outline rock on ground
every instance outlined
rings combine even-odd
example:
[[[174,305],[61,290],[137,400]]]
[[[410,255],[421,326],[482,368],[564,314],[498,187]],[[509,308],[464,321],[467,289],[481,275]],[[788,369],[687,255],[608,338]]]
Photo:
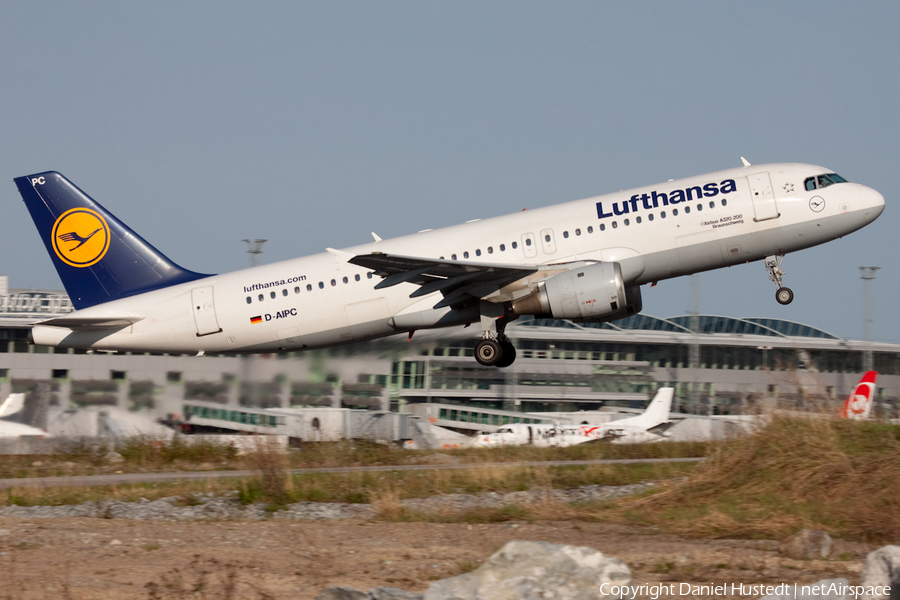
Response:
[[[783,540],[779,547],[781,554],[789,558],[797,560],[803,560],[826,559],[831,553],[833,544],[832,539],[827,533],[823,531],[805,529]]]
[[[869,553],[867,556],[861,580],[862,586],[891,586],[890,596],[885,595],[870,596],[868,600],[887,600],[889,596],[891,600],[900,600],[900,546],[889,545]]]
[[[556,600],[611,600],[619,596],[601,594],[601,584],[608,583],[612,586],[630,584],[632,579],[629,568],[619,559],[606,557],[600,552],[591,548],[526,541],[510,541],[475,571],[455,577],[434,582],[425,593],[423,600],[520,600],[552,597]]]

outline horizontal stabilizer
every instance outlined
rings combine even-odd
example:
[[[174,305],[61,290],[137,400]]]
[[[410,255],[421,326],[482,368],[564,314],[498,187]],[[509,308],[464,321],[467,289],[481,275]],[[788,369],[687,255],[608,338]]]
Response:
[[[102,328],[119,329],[133,324],[142,320],[145,317],[133,316],[125,317],[59,317],[36,323],[36,325],[40,325],[56,327],[64,327],[72,329],[95,329]]]

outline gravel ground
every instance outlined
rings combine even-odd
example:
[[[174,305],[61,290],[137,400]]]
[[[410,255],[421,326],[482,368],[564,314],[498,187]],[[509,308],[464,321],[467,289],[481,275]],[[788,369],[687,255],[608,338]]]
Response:
[[[107,501],[57,507],[7,507],[0,510],[0,597],[33,600],[48,598],[138,600],[246,598],[264,600],[313,600],[324,587],[347,586],[359,589],[387,586],[423,592],[433,580],[450,577],[474,568],[511,539],[531,540],[591,547],[627,562],[637,583],[810,582],[839,575],[858,582],[864,555],[875,547],[836,540],[835,554],[840,560],[797,561],[778,556],[776,541],[686,539],[642,527],[580,521],[481,524],[371,521],[372,506],[361,504],[298,503],[271,514],[261,505],[242,506],[235,497],[196,496],[189,507],[181,497],[131,503]],[[588,486],[565,490],[466,495],[460,494],[404,501],[403,506],[420,511],[447,511],[542,502],[548,493],[561,502],[599,500],[643,491],[653,484],[626,486]],[[691,596],[678,596],[676,600],[693,600]]]
[[[198,494],[191,497],[189,506],[182,497],[169,497],[152,501],[126,502],[107,500],[86,502],[78,505],[50,506],[11,506],[0,508],[0,517],[33,518],[68,518],[77,517],[175,521],[268,519],[266,518],[316,521],[374,517],[375,509],[368,504],[326,503],[304,502],[287,505],[285,510],[268,511],[265,504],[242,505],[234,494],[223,496]],[[621,486],[584,486],[563,490],[531,490],[503,494],[492,492],[477,494],[453,494],[400,501],[403,507],[413,511],[432,514],[464,511],[472,509],[501,507],[516,504],[523,505],[539,503],[551,499],[563,503],[600,501],[638,493],[652,487],[653,482]]]

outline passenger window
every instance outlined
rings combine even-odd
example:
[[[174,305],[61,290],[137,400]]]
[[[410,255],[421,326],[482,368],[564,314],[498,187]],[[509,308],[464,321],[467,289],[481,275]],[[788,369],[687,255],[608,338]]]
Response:
[[[276,293],[273,291],[271,293],[270,291],[270,296],[273,300],[276,296]]]
[[[551,240],[551,236],[548,234],[545,235],[545,240],[546,242],[550,242]]]
[[[678,209],[676,208],[677,209],[673,209],[672,214],[673,212],[673,216],[678,216]]]
[[[330,282],[330,283],[332,287],[336,286],[336,282],[333,278]]]
[[[563,236],[566,240],[569,236],[569,235],[568,231],[564,231],[563,234]],[[549,235],[545,237],[547,237],[547,241],[549,241]]]
[[[308,291],[312,291],[312,286],[311,284],[307,284],[306,288],[307,290]]]
[[[463,254],[464,258],[468,259],[469,257],[469,252],[467,251],[466,250]]]
[[[264,296],[263,294],[259,294],[258,297],[258,299],[260,302],[264,300]]]
[[[605,224],[601,223],[599,226],[600,231],[604,231],[605,229]]]
[[[372,272],[368,272],[367,274],[367,278],[370,279],[372,279],[373,274]]]
[[[455,261],[456,259],[457,261],[457,256],[456,254],[452,254],[451,257],[451,259]]]
[[[517,249],[518,245],[516,241],[514,241],[513,243],[512,241],[511,248],[513,249]]]
[[[488,247],[487,250],[488,254],[492,254],[493,253],[493,249],[492,247]]]
[[[722,207],[727,206],[727,201],[726,199],[722,199],[721,202]]]
[[[709,208],[712,209],[716,206],[715,205],[714,201],[710,201],[709,204]]]
[[[476,256],[481,256],[481,251],[480,249],[476,249]]]
[[[649,221],[653,221],[654,220],[654,216],[653,213],[649,213],[651,214],[648,214],[648,219]]]
[[[527,247],[532,245],[532,241],[531,238],[526,238],[525,242]]]
[[[702,204],[698,204],[697,207],[696,206],[698,213],[700,210],[701,212],[703,207]]]
[[[286,288],[282,290],[282,295],[284,296],[288,296],[288,291]]]
[[[581,232],[580,228],[577,228],[575,231],[575,235],[578,236],[582,235],[581,234]]]
[[[590,225],[587,229],[587,231],[589,234],[593,233],[593,227],[591,226]]]
[[[618,222],[614,221],[612,223],[612,228],[617,228],[617,223]]]
[[[636,223],[639,224],[642,222],[642,218],[639,216],[637,217],[636,218]]]
[[[248,296],[246,299],[248,305],[252,303],[252,298]]]
[[[662,219],[666,218],[666,213],[665,211],[661,211],[660,216]]]
[[[501,252],[504,252],[505,250],[505,244],[500,244],[499,248]]]
[[[297,294],[299,294],[301,292],[301,288],[298,286],[297,285],[294,289],[294,293]]]
[[[359,280],[361,279],[359,274],[356,274],[354,278],[355,281],[357,282],[361,281]]]
[[[689,214],[690,212],[690,206],[685,206],[684,208],[685,214]]]
[[[319,289],[324,289],[324,282],[321,282],[321,280],[318,284]]]
[[[624,219],[624,224],[625,226],[629,226],[630,224],[630,220],[627,218]]]
[[[342,278],[342,282],[345,284],[347,284],[349,280],[348,279],[346,276]]]

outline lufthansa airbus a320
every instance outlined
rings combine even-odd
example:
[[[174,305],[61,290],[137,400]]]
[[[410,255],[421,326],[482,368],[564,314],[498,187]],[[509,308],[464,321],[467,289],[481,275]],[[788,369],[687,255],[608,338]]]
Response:
[[[850,234],[875,220],[884,211],[884,196],[869,187],[848,181],[827,168],[803,164],[751,165],[745,161],[743,167],[420,233],[343,249],[220,275],[197,274],[175,264],[62,175],[51,171],[14,179],[76,311],[68,315],[39,322],[31,329],[30,340],[39,345],[105,350],[165,352],[277,352],[333,346],[424,329],[479,323],[474,356],[481,365],[509,366],[515,360],[515,349],[504,333],[507,323],[523,314],[581,321],[612,321],[641,311],[641,285],[675,277],[763,259],[781,304],[792,302],[793,292],[782,284],[782,257]]]

